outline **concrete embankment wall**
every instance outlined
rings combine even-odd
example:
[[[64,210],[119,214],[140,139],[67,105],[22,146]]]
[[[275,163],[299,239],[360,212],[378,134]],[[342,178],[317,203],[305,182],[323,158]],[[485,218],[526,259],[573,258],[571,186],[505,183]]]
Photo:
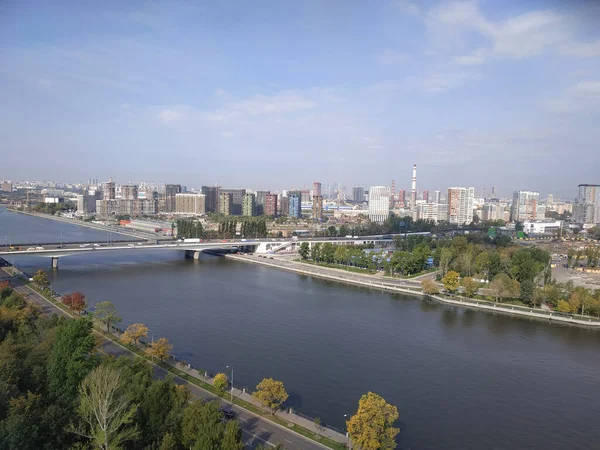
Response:
[[[420,291],[403,288],[377,281],[365,281],[352,278],[351,276],[331,275],[315,272],[298,267],[288,266],[284,266],[256,258],[241,257],[236,255],[227,255],[227,257],[236,260],[258,264],[302,274],[305,275],[372,288],[380,289],[386,291],[395,292],[431,298],[442,303],[467,308],[478,309],[508,315],[526,317],[545,321],[551,323],[561,323],[561,324],[592,328],[600,330],[600,321],[596,321],[592,319],[580,319],[541,312],[537,312],[533,309],[529,309],[481,301],[462,299],[459,297],[452,299],[435,295],[427,295]]]

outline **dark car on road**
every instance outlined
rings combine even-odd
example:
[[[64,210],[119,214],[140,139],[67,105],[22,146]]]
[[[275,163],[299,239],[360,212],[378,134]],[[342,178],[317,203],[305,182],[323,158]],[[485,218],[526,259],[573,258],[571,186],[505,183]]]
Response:
[[[234,418],[235,414],[233,411],[229,410],[222,409],[220,410],[224,417],[225,418],[229,420]]]

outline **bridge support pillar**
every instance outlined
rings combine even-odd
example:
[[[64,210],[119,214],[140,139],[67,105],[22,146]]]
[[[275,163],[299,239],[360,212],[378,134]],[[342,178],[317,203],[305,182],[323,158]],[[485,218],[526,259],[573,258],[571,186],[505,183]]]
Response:
[[[200,257],[200,251],[190,250],[186,250],[185,253],[185,257],[188,258],[192,258],[196,260],[198,260]]]
[[[199,260],[201,251],[194,251],[193,253],[193,257],[195,260]]]
[[[52,267],[53,269],[57,269],[58,267],[58,257],[52,257]]]

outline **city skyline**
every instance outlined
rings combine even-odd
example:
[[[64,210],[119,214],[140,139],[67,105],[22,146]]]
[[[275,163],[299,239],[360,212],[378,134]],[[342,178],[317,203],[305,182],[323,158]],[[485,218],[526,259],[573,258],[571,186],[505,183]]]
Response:
[[[420,2],[392,1],[379,4],[306,2],[302,7],[262,1],[251,8],[228,2],[202,5],[105,2],[97,5],[46,5],[34,3],[38,15],[16,3],[3,3],[0,18],[4,66],[0,74],[2,150],[5,170],[0,176],[9,179],[55,178],[80,182],[89,178],[128,180],[134,172],[138,177],[191,186],[212,185],[278,189],[309,187],[314,180],[337,180],[350,191],[353,186],[395,185],[409,193],[412,163],[419,167],[418,189],[443,190],[448,186],[494,186],[506,197],[516,190],[533,190],[571,199],[577,195],[577,184],[597,182],[600,98],[600,34],[594,26],[600,16],[599,7],[591,2]]]

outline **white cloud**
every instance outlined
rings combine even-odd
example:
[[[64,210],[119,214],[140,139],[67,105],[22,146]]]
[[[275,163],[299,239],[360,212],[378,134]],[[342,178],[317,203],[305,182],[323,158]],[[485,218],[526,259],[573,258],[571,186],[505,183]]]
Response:
[[[158,115],[159,120],[166,124],[168,124],[179,120],[182,118],[182,114],[180,112],[170,109],[163,109]]]
[[[232,110],[242,112],[251,115],[274,114],[298,112],[310,109],[317,106],[315,102],[293,91],[284,91],[271,96],[259,95],[246,99],[229,103],[227,107]]]
[[[392,6],[400,11],[405,14],[412,15],[419,15],[419,9],[417,5],[407,0],[392,0]]]
[[[380,64],[387,65],[392,65],[404,63],[410,61],[411,57],[408,53],[393,51],[395,50],[386,49],[376,55],[376,58]]]
[[[432,94],[435,93],[440,93],[459,88],[470,82],[479,80],[481,77],[478,73],[466,72],[433,72],[426,75],[423,79],[422,84],[422,88],[424,92]]]
[[[466,65],[480,64],[492,57],[518,59],[540,55],[548,50],[557,50],[562,53],[580,56],[593,56],[600,52],[600,42],[587,44],[577,44],[574,40],[575,27],[571,17],[550,10],[532,11],[505,20],[495,21],[488,19],[481,10],[477,1],[472,0],[445,3],[429,11],[426,20],[427,29],[433,42],[447,51],[464,53],[469,47],[474,33],[487,44],[476,51],[453,59],[457,64]]]
[[[561,114],[566,114],[584,111],[595,112],[600,112],[600,81],[584,81],[568,87],[560,98],[546,102],[547,109],[551,112]]]
[[[560,52],[565,55],[581,57],[587,58],[596,57],[600,56],[600,39],[599,41],[588,43],[574,43],[567,45],[565,45],[560,48]]]

